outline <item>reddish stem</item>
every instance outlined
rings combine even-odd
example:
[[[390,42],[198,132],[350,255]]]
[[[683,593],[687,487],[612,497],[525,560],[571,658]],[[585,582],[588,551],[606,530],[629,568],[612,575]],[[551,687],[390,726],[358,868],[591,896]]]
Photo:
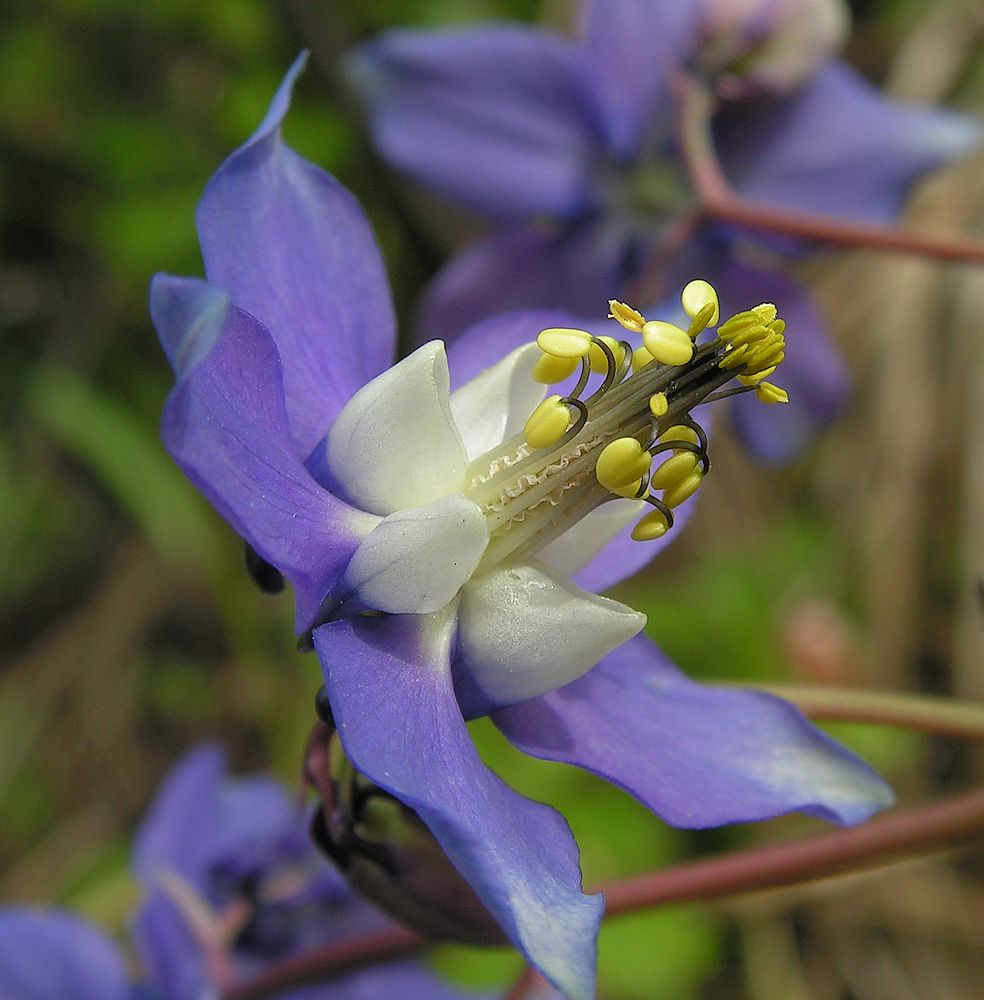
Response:
[[[532,966],[526,966],[514,984],[504,996],[502,1000],[526,1000],[543,981],[542,978]]]
[[[941,851],[984,835],[984,788],[943,801],[899,811],[854,828],[831,831],[790,843],[753,848],[714,858],[687,863],[601,887],[606,896],[606,918],[666,904],[725,898],[753,891],[791,885],[888,862],[909,855]],[[261,1000],[296,986],[321,981],[357,968],[410,955],[425,947],[427,941],[407,930],[399,928],[309,953],[279,963],[248,983],[226,992],[223,1000]]]
[[[906,855],[940,851],[984,835],[984,788],[957,797],[879,817],[857,827],[824,833],[793,842],[754,848],[719,857],[687,863],[609,885],[605,890],[607,915],[623,914],[649,907],[689,901],[718,899],[753,891],[801,883],[865,867],[876,866]]]
[[[857,224],[831,217],[776,208],[745,199],[735,192],[725,176],[713,145],[709,127],[713,110],[713,99],[704,86],[686,75],[677,80],[674,94],[677,114],[677,135],[686,169],[697,195],[697,210],[703,218],[831,245],[907,253],[950,261],[984,263],[984,242],[959,236],[941,237],[915,233],[896,228]]]

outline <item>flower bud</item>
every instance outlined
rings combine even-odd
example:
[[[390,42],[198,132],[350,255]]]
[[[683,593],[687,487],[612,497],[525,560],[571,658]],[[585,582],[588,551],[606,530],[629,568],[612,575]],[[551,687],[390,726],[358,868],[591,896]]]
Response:
[[[700,69],[714,80],[714,87],[720,98],[735,99],[761,93],[785,94],[806,83],[844,42],[850,29],[849,11],[843,0],[775,0],[767,3],[762,0],[708,0],[704,21],[705,38],[699,61]]]
[[[336,730],[323,720],[315,726],[309,739],[305,771],[307,779],[321,797],[321,806],[316,813],[312,830],[315,842],[338,866],[352,887],[388,914],[426,937],[483,945],[498,945],[508,943],[503,931],[476,894],[451,863],[432,834],[413,810],[357,772],[345,756]]]

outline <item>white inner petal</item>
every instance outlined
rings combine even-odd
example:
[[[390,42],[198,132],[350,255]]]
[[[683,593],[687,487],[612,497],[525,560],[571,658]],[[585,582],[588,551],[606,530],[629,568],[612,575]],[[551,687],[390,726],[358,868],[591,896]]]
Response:
[[[585,566],[623,530],[641,516],[647,505],[641,501],[633,501],[622,498],[606,502],[588,514],[560,536],[540,550],[537,558],[565,577],[572,577]]]
[[[327,436],[327,463],[336,484],[350,503],[374,514],[385,515],[406,508],[418,507],[447,494],[458,493],[463,488],[467,459],[464,447],[451,413],[448,368],[443,342],[433,340],[362,387],[343,408]]]
[[[494,365],[456,390],[451,396],[451,410],[463,441],[469,461],[474,460],[521,430],[533,410],[545,395],[545,387],[532,379],[532,371],[541,353],[535,344],[531,343],[516,349]]]
[[[459,617],[458,654],[467,666],[472,681],[492,704],[500,706],[526,700],[572,682],[597,663],[603,656],[639,632],[647,618],[618,602],[590,594],[540,564],[519,564],[496,569],[470,582],[462,590]]]
[[[425,506],[396,512],[383,519],[364,539],[348,565],[345,578],[348,584],[368,606],[392,614],[426,614],[437,610],[451,601],[476,568],[488,542],[487,520],[477,504],[459,495],[445,496]]]

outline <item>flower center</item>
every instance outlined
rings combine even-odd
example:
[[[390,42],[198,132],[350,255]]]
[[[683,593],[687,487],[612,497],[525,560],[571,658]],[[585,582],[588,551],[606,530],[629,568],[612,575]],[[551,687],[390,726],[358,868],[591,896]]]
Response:
[[[619,498],[643,501],[652,508],[636,525],[631,536],[640,542],[660,537],[673,525],[673,509],[696,492],[710,467],[706,434],[690,413],[697,404],[751,390],[765,403],[788,402],[786,392],[765,380],[784,358],[784,321],[777,318],[775,306],[766,303],[736,315],[718,327],[715,336],[698,345],[695,340],[720,317],[716,292],[708,282],[696,279],[683,289],[682,304],[691,321],[688,329],[649,319],[622,302],[610,302],[611,316],[628,332],[642,336],[642,346],[577,329],[555,328],[542,331],[536,339],[542,353],[532,377],[549,386],[579,375],[567,395],[551,394],[533,411],[522,432],[470,464],[465,494],[481,506],[489,522],[490,540],[481,564],[484,570],[509,557],[530,557],[600,505]],[[734,378],[738,385],[724,389]]]

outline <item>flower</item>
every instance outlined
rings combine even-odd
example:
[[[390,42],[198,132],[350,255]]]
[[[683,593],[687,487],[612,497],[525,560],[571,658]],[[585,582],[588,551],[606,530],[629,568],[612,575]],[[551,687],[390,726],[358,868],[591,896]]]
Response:
[[[644,617],[616,602],[594,595],[649,561],[655,544],[631,540],[663,533],[675,504],[699,484],[707,447],[688,411],[738,374],[751,392],[781,358],[784,335],[774,307],[765,304],[720,325],[716,337],[701,332],[718,319],[713,290],[702,281],[684,291],[692,329],[651,321],[618,302],[610,304],[622,327],[640,330],[649,361],[628,377],[629,345],[591,335],[557,312],[514,313],[480,323],[450,343],[429,342],[389,369],[395,338],[388,289],[371,231],[356,202],[337,182],[285,146],[279,133],[300,59],[289,72],[256,133],[223,164],[206,189],[197,216],[208,281],[159,275],[153,280],[150,312],[178,377],[162,421],[164,441],[178,464],[261,558],[295,588],[298,626],[317,650],[341,742],[356,771],[417,813],[515,945],[573,1000],[592,996],[595,938],[603,901],[583,894],[576,847],[566,822],[551,809],[518,795],[481,763],[464,719],[493,710],[504,731],[535,753],[567,760],[612,779],[673,822],[695,826],[761,818],[795,809],[854,823],[892,800],[886,785],[857,758],[813,729],[794,708],[765,695],[708,691],[684,680],[639,633]],[[639,521],[647,500],[602,500],[646,494],[651,460],[641,443],[673,421],[672,435],[653,447],[697,455],[688,472],[663,487],[651,514]],[[582,383],[541,402],[544,381],[561,380],[580,364],[583,378],[602,379],[597,392],[581,400]],[[529,712],[547,714],[543,743],[532,740],[523,723]]]
[[[739,431],[758,456],[775,462],[788,458],[838,410],[847,390],[846,374],[806,293],[774,268],[775,253],[788,254],[796,245],[706,220],[686,248],[679,245],[681,227],[690,226],[695,202],[683,161],[678,124],[680,79],[689,79],[719,99],[708,124],[724,173],[738,194],[772,208],[793,209],[882,224],[896,219],[910,185],[928,171],[976,147],[979,132],[968,120],[944,111],[905,105],[883,97],[844,62],[828,57],[843,34],[842,6],[834,0],[584,0],[577,39],[530,27],[500,23],[457,30],[393,30],[357,50],[349,64],[351,78],[364,99],[379,153],[416,181],[496,223],[492,233],[453,258],[437,276],[422,304],[421,326],[428,336],[453,337],[469,325],[505,309],[547,304],[595,316],[600,301],[625,291],[663,260],[663,289],[672,289],[692,275],[715,275],[726,311],[742,308],[749,297],[783,303],[786,313],[796,313],[796,345],[786,375],[793,403],[783,414],[766,418],[746,399],[733,408]]]
[[[67,912],[20,908],[0,909],[0,996],[40,1000],[203,1000],[251,978],[281,958],[387,926],[385,918],[354,896],[337,873],[320,861],[306,833],[304,820],[280,784],[268,777],[229,778],[221,750],[205,746],[187,755],[170,773],[137,834],[133,866],[147,894],[132,930],[145,976],[132,983],[119,948],[100,929]],[[415,961],[399,961],[352,972],[321,985],[280,994],[281,1000],[348,1000],[399,995],[407,1000],[464,1000]]]

